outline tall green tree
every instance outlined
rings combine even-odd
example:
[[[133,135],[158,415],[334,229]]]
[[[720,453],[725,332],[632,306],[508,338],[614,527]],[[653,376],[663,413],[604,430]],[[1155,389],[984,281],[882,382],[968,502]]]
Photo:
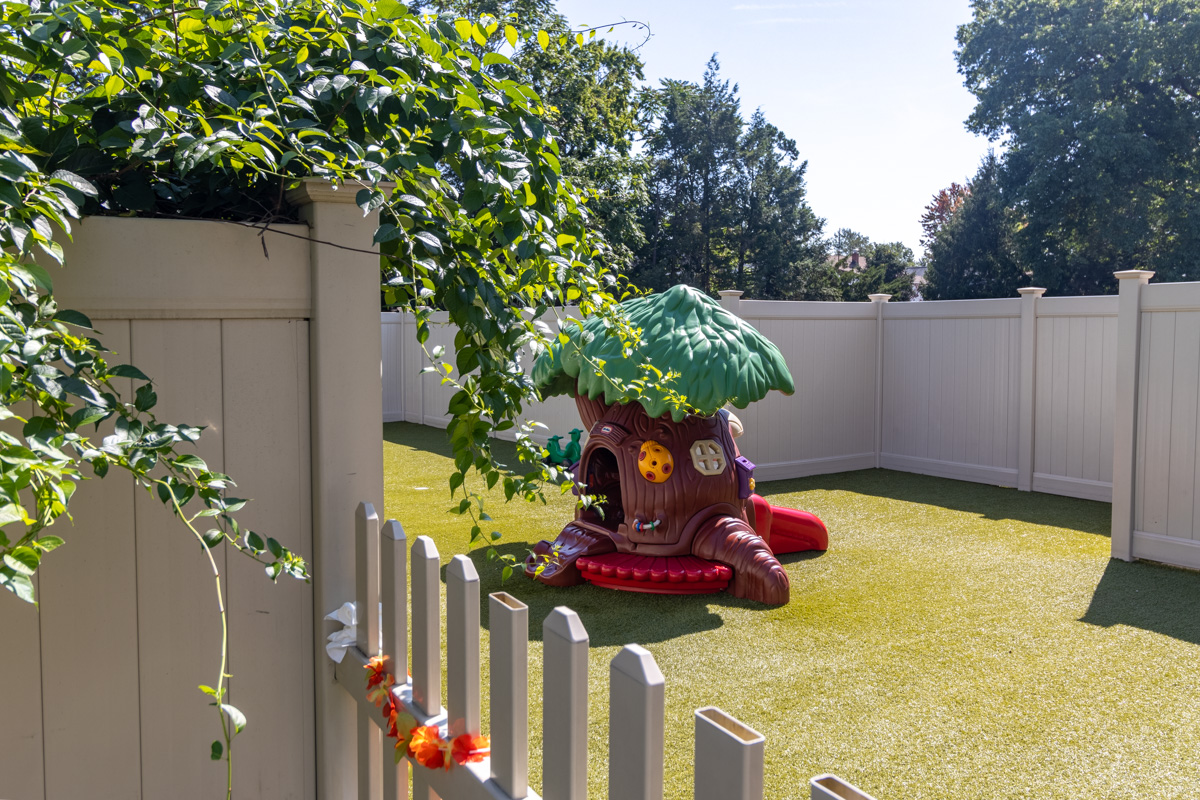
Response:
[[[844,259],[856,252],[862,254],[871,243],[870,237],[848,228],[840,228],[829,238],[829,248],[832,254],[840,260]]]
[[[733,185],[736,215],[732,235],[734,254],[733,273],[722,288],[740,288],[759,299],[836,299],[834,273],[827,261],[825,244],[821,236],[823,223],[806,202],[805,174],[808,162],[800,162],[795,142],[766,120],[761,110],[756,110],[740,139]]]
[[[735,188],[740,137],[744,125],[736,86],[721,78],[715,54],[709,61],[701,84],[665,79],[656,95],[659,121],[646,138],[646,149],[653,163],[649,184],[650,203],[643,217],[647,240],[630,274],[634,282],[646,288],[664,289],[677,283],[687,283],[710,293],[718,289],[718,276],[729,273],[734,251],[731,233],[734,226]]]
[[[652,107],[650,93],[641,87],[644,65],[636,52],[595,37],[575,33],[564,16],[556,15],[547,21],[548,43],[543,49],[534,38],[525,43],[514,56],[518,79],[536,90],[546,106],[545,119],[557,129],[563,173],[588,197],[587,208],[592,228],[602,233],[611,248],[609,256],[614,268],[627,269],[636,251],[646,242],[638,211],[647,204],[648,157],[633,151],[635,139],[644,132]]]
[[[974,0],[972,21],[958,29],[958,67],[978,101],[967,127],[993,139],[1004,138],[1008,146],[1002,178],[1009,200],[1027,222],[1015,239],[1037,283],[1061,293],[1115,292],[1112,271],[1142,267],[1157,270],[1162,277],[1179,280],[1200,277],[1200,3],[1195,0]]]
[[[867,302],[870,294],[885,293],[892,295],[893,301],[909,301],[915,294],[913,277],[910,271],[917,265],[912,250],[900,242],[886,243],[869,243],[858,250],[866,262],[866,268],[859,270],[854,269],[841,271],[842,285],[842,299],[851,302]]]
[[[960,205],[937,230],[930,243],[927,258],[926,284],[922,289],[922,297],[930,300],[973,299],[1014,296],[1017,288],[1027,281],[1016,241],[1020,220],[1008,201],[1001,183],[1001,163],[994,153],[988,153],[972,180]]]
[[[935,193],[931,201],[926,207],[920,219],[923,233],[920,243],[928,249],[937,233],[950,219],[959,208],[970,192],[969,186],[953,182],[949,186]]]
[[[482,22],[497,20],[525,32],[524,36],[492,37],[469,44],[481,58],[501,51],[511,53],[511,60],[492,56],[490,69],[499,76],[514,79],[536,91],[544,106],[542,118],[555,129],[563,173],[587,198],[589,227],[604,234],[610,248],[606,256],[614,268],[625,268],[645,240],[638,213],[646,204],[647,157],[633,153],[634,140],[642,132],[649,110],[649,92],[641,87],[643,64],[639,55],[628,47],[616,45],[597,35],[602,29],[576,30],[549,0],[440,0],[429,3],[411,3],[414,9]],[[623,23],[642,29],[640,22]]]

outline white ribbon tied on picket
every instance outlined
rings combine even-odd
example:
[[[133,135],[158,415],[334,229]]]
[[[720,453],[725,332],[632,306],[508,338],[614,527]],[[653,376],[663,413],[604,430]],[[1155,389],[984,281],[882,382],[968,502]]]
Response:
[[[354,602],[346,602],[338,609],[326,615],[324,619],[341,623],[344,628],[329,635],[326,646],[327,653],[334,662],[340,664],[344,658],[346,650],[356,644],[357,632],[357,619],[356,606]],[[382,603],[380,605],[380,641],[382,641]]]

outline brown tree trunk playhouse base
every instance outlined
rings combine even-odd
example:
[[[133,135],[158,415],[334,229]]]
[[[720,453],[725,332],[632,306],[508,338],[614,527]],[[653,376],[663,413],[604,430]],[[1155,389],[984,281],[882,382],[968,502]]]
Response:
[[[554,587],[588,583],[629,591],[682,594],[728,591],[734,596],[778,605],[789,601],[789,579],[776,555],[828,547],[825,524],[808,512],[772,506],[754,492],[753,463],[741,455],[734,440],[742,432],[739,420],[723,408],[728,403],[742,409],[774,388],[789,394],[795,389],[781,354],[768,340],[705,295],[684,285],[663,293],[622,303],[631,323],[642,330],[642,344],[632,358],[623,358],[621,341],[589,319],[582,345],[575,329],[568,344],[557,344],[535,362],[534,379],[545,395],[572,393],[589,437],[572,472],[587,494],[599,498],[595,504],[579,509],[554,542],[539,541],[525,564],[526,575]],[[673,381],[655,391],[629,389],[645,375],[644,363],[653,364]]]

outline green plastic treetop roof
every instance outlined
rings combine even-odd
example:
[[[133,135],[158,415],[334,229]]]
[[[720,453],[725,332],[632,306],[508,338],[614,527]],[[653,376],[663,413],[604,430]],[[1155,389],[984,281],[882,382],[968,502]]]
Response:
[[[677,285],[663,293],[627,300],[620,305],[633,328],[641,330],[641,343],[630,359],[622,358],[622,340],[609,334],[601,318],[593,317],[583,322],[583,347],[578,326],[563,330],[571,338],[567,344],[556,342],[534,363],[533,380],[545,396],[581,394],[592,400],[603,394],[606,404],[623,403],[637,398],[652,419],[669,412],[675,421],[681,421],[689,411],[674,407],[666,393],[652,390],[635,396],[619,388],[650,377],[641,366],[648,363],[664,373],[672,371],[680,374],[669,387],[684,397],[695,413],[712,415],[728,403],[742,409],[774,389],[792,395],[794,383],[781,352],[760,333],[701,292],[687,285]],[[593,365],[601,361],[605,363],[600,375]]]

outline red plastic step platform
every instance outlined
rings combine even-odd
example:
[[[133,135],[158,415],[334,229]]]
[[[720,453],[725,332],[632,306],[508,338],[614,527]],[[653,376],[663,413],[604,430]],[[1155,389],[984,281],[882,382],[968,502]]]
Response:
[[[673,557],[657,557],[611,552],[598,555],[580,557],[575,562],[585,580],[595,585],[628,591],[664,594],[697,594],[724,591],[733,575],[731,568],[726,565],[689,555]]]

